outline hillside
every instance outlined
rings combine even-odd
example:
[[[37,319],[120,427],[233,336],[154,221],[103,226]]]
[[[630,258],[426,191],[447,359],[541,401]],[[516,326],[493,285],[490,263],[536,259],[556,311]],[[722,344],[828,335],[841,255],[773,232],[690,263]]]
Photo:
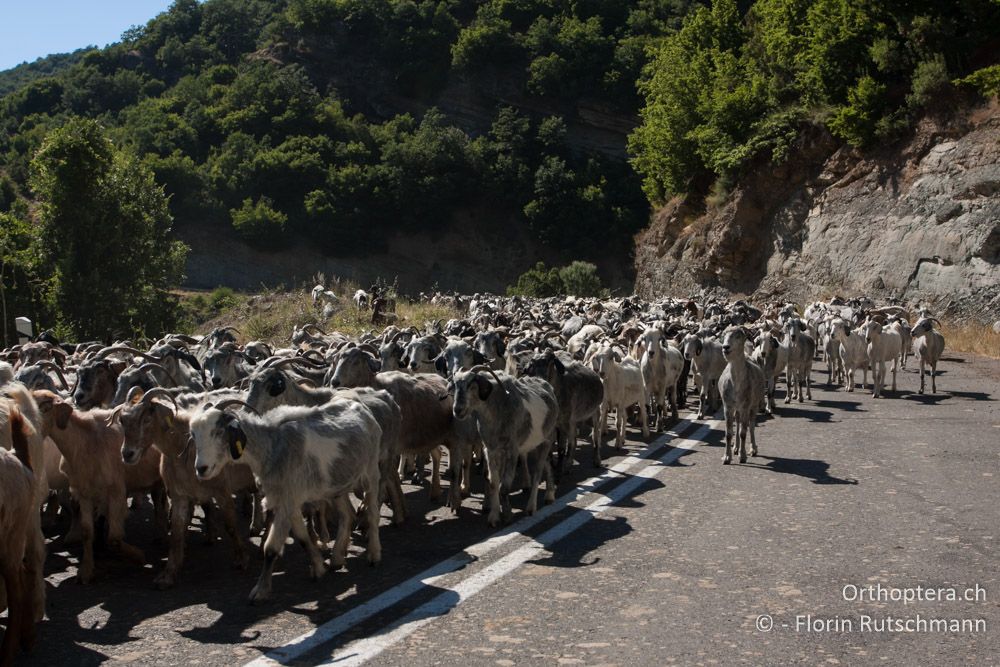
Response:
[[[858,2],[846,0],[578,0],[176,0],[166,12],[124,34],[118,44],[51,57],[0,74],[0,190],[2,274],[15,276],[4,299],[44,320],[61,318],[53,296],[62,257],[40,252],[47,202],[40,201],[34,157],[60,127],[88,128],[98,146],[103,132],[115,148],[108,164],[132,160],[166,192],[171,221],[157,231],[187,242],[186,286],[251,288],[303,282],[318,270],[364,282],[398,276],[401,289],[501,290],[535,262],[593,261],[612,289],[652,294],[702,287],[804,294],[808,285],[862,289],[880,270],[865,248],[851,250],[823,237],[827,219],[791,210],[797,203],[819,203],[831,177],[859,183],[909,183],[909,170],[933,170],[919,148],[971,133],[966,153],[991,136],[974,111],[1000,92],[1000,5],[989,0]],[[907,219],[907,253],[905,276],[878,276],[894,292],[977,289],[993,281],[989,268],[932,269],[934,255],[984,256],[973,240],[992,238],[971,207],[946,219],[963,243],[942,249],[927,228],[933,218],[909,216],[895,194],[872,204],[893,210],[853,208],[850,214],[874,231],[887,219]],[[824,258],[827,252],[870,263],[863,272]],[[168,246],[179,267],[184,249]],[[859,201],[868,193],[839,188]],[[155,277],[161,290],[171,271]],[[92,118],[101,129],[74,122]],[[830,189],[827,211],[839,201]],[[57,178],[47,191],[61,192]]]
[[[803,302],[821,296],[864,294],[930,304],[942,316],[969,318],[992,324],[1000,307],[1000,104],[922,121],[910,139],[867,153],[836,145],[831,136],[818,132],[796,148],[794,157],[777,169],[762,165],[742,181],[725,203],[700,214],[680,197],[658,211],[651,226],[636,237],[637,292],[646,295],[706,289]]]

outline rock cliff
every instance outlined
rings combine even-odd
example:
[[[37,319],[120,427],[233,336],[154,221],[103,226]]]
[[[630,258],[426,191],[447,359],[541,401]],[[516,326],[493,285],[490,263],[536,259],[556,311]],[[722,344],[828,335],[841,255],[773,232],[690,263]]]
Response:
[[[838,148],[832,138],[819,132],[809,133],[783,165],[762,164],[745,177],[721,205],[697,211],[690,202],[675,199],[656,213],[650,226],[636,237],[636,291],[646,297],[708,288],[731,293],[805,301],[837,293],[845,295],[862,293],[932,304],[940,313],[992,321],[1000,307],[1000,107],[995,103],[954,117],[923,120],[911,136],[897,145],[864,154],[846,147]]]

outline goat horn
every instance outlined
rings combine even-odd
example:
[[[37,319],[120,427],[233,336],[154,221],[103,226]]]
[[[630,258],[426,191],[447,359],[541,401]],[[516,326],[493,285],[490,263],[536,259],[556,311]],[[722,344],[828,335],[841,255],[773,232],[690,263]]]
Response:
[[[65,391],[70,391],[64,375],[58,365],[51,361],[43,360],[38,365],[44,368],[49,368],[57,374]]]
[[[496,381],[505,394],[510,394],[509,390],[505,386],[502,381],[497,375],[493,369],[486,365],[480,364],[470,369],[469,373],[476,373],[484,371],[488,372]]]
[[[366,343],[358,346],[359,349],[367,351],[371,353],[378,358],[379,352],[372,344]]]
[[[314,323],[310,323],[302,327],[302,330],[306,331],[307,330],[312,329],[319,332],[320,334],[324,336],[328,335],[324,330]]]
[[[241,330],[238,329],[232,326],[227,326],[220,329],[221,332],[228,331],[232,331],[236,333],[236,334],[243,335]]]
[[[116,353],[122,352],[126,352],[135,356],[139,356],[145,359],[158,362],[162,359],[156,357],[129,346],[121,345],[116,346],[106,347],[96,354],[96,358],[101,359]]]
[[[174,386],[178,386],[178,382],[166,368],[159,363],[151,362],[140,365],[137,370],[141,372],[153,368],[155,368],[164,372],[164,373]]]
[[[232,406],[239,405],[254,414],[259,414],[257,411],[245,402],[239,399],[227,399],[214,406],[215,409],[223,411]]]
[[[149,403],[154,398],[161,396],[168,398],[173,405],[176,413],[180,410],[174,396],[167,389],[160,387],[155,387],[144,393],[141,402],[144,403]]]

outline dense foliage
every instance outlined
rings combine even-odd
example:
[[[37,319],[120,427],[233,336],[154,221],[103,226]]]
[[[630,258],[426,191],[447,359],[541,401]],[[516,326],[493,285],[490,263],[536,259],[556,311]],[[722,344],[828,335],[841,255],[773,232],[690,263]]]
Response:
[[[171,310],[166,290],[180,281],[186,247],[168,239],[171,221],[163,191],[154,183],[152,173],[127,151],[116,149],[95,121],[76,119],[48,135],[32,164],[31,184],[38,197],[40,226],[32,243],[37,251],[37,269],[44,277],[46,303],[58,314],[60,328],[78,340],[158,332],[170,325]]]
[[[565,266],[546,268],[545,262],[539,262],[519,276],[515,284],[507,287],[507,294],[511,296],[516,295],[535,297],[549,297],[567,295],[582,297],[599,297],[608,294],[601,281],[596,265],[591,263],[577,260]]]
[[[32,313],[24,304],[70,305],[52,298],[44,271],[26,265],[20,252],[44,222],[35,203],[46,195],[30,166],[48,136],[84,117],[99,124],[113,144],[108,170],[129,161],[145,188],[149,172],[164,189],[176,227],[207,226],[231,232],[264,249],[282,248],[301,236],[330,254],[357,254],[383,249],[391,233],[433,234],[459,216],[495,225],[519,218],[548,251],[565,259],[626,258],[633,235],[647,220],[650,202],[692,190],[708,193],[713,181],[730,184],[760,154],[782,159],[808,125],[822,124],[842,140],[863,146],[895,137],[929,106],[946,103],[954,85],[995,95],[999,4],[989,0],[911,1],[827,0],[326,0],[175,0],[168,11],[126,32],[119,44],[46,58],[0,74],[0,213],[4,214],[0,295]],[[642,106],[641,125],[630,140],[631,166],[618,147],[598,149],[608,137],[586,136],[584,116],[608,118],[610,127],[627,128]],[[93,330],[75,315],[67,325]]]
[[[759,0],[746,8],[735,0],[716,0],[710,8],[697,8],[685,18],[682,29],[662,41],[639,86],[646,97],[642,126],[631,138],[630,147],[647,195],[655,201],[711,183],[712,177],[736,177],[752,158],[762,154],[781,160],[807,125],[821,123],[837,138],[862,148],[898,137],[928,105],[947,105],[954,79],[996,62],[1000,27],[1000,4],[989,0],[916,1],[824,0]],[[967,80],[988,95],[993,67]]]

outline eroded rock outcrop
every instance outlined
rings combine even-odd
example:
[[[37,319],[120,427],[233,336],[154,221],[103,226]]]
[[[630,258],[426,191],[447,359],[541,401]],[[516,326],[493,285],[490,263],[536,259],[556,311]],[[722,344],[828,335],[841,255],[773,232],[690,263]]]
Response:
[[[636,237],[637,292],[645,296],[713,288],[728,292],[804,301],[834,293],[863,293],[931,303],[941,312],[993,322],[1000,307],[1000,109],[994,104],[956,119],[922,122],[908,142],[864,156],[848,148],[837,149],[829,136],[814,134],[805,138],[790,160],[779,166],[765,165],[746,178],[721,207],[697,214],[685,201],[674,201],[659,211],[650,227]]]

